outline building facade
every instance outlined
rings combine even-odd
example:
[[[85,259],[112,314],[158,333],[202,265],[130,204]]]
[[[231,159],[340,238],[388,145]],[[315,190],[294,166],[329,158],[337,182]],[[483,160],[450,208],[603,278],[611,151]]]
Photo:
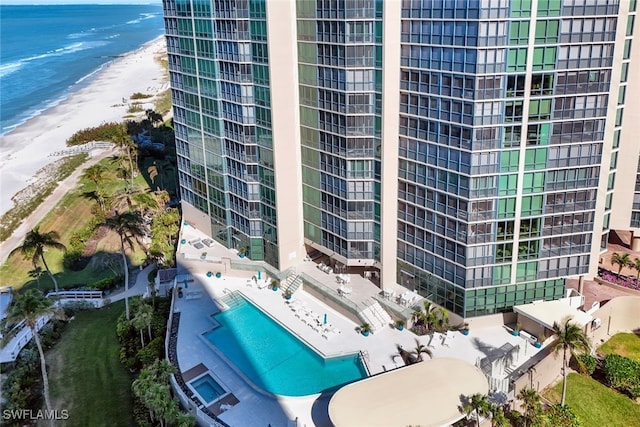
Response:
[[[346,269],[377,268],[382,286],[396,282],[465,317],[496,313],[533,300],[558,298],[564,295],[564,278],[594,273],[608,237],[621,149],[633,150],[632,135],[621,129],[631,81],[636,2],[612,0],[296,0],[164,0],[164,7],[181,191],[185,216],[228,247],[243,248],[253,260],[263,260],[282,270],[300,264],[309,248],[323,252]],[[626,228],[639,221],[640,205],[627,208]],[[633,182],[635,186],[639,155],[636,142]]]

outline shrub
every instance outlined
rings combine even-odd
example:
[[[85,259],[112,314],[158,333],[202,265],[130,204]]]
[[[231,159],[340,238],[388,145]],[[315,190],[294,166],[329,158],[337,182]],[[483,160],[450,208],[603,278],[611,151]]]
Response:
[[[171,94],[171,90],[166,90],[156,96],[155,104],[154,109],[158,112],[162,114],[168,113],[171,109],[172,105]]]
[[[40,374],[40,366],[39,355],[33,343],[23,349],[17,359],[14,367],[8,374],[2,385],[2,395],[5,401],[2,409],[37,409],[41,406],[40,383],[41,379]]]
[[[60,339],[62,331],[66,325],[66,323],[55,318],[42,327],[39,333],[41,337],[41,342],[44,349],[50,348]]]
[[[100,125],[96,127],[83,129],[77,132],[66,141],[67,146],[81,145],[93,141],[114,141],[121,133],[122,125],[115,122],[108,122]]]
[[[111,277],[100,280],[92,283],[87,286],[91,288],[98,290],[105,291],[113,288],[122,280],[121,275],[116,277]]]
[[[426,325],[422,324],[417,324],[413,326],[412,326],[410,330],[417,335],[421,336],[425,335],[429,333],[429,331]]]
[[[119,317],[116,330],[120,345],[120,359],[124,366],[132,372],[136,372],[146,364],[152,362],[156,359],[163,356],[164,350],[164,339],[166,331],[166,324],[170,311],[170,298],[156,297],[156,305],[151,325],[152,333],[155,338],[145,347],[141,348],[139,333],[133,326],[131,322],[126,320],[124,313]],[[131,317],[134,317],[142,300],[140,298],[131,300]]]
[[[155,360],[163,357],[164,349],[164,340],[160,337],[156,337],[146,346],[138,351],[137,358],[143,366],[151,365]]]
[[[83,250],[80,250],[72,247],[67,249],[64,253],[63,258],[63,264],[65,269],[69,269],[73,270],[75,265],[82,259]]]
[[[594,373],[597,366],[597,359],[591,355],[586,353],[582,353],[584,354],[579,354],[575,356],[575,364],[579,372],[590,376]]]
[[[141,99],[145,99],[150,98],[154,95],[139,93],[141,92],[136,92],[132,94],[130,98],[134,100]]]
[[[572,408],[567,405],[554,404],[546,410],[543,416],[544,421],[547,421],[543,424],[551,427],[577,427],[581,425],[579,420]]]
[[[95,232],[103,220],[102,214],[95,216],[83,227],[72,234],[64,254],[63,263],[66,269],[71,269],[82,259],[86,244],[86,243],[95,233]]]
[[[634,399],[640,397],[640,363],[628,358],[615,354],[610,354],[605,357],[604,368],[607,381],[610,386],[620,391],[629,395]]]
[[[135,425],[142,427],[151,427],[155,425],[151,420],[149,414],[149,409],[142,403],[138,397],[134,396],[133,401],[133,417],[135,421]]]
[[[63,307],[64,313],[67,318],[72,318],[77,312],[95,309],[94,305],[87,301],[73,301],[65,303]]]
[[[140,104],[138,103],[132,103],[127,110],[127,113],[134,113],[144,111],[144,110]]]

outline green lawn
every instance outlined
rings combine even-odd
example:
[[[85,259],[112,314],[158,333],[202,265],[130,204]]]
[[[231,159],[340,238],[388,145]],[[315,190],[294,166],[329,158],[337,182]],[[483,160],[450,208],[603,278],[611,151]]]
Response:
[[[587,427],[617,426],[624,427],[640,427],[640,406],[627,397],[603,385],[592,378],[577,374],[571,373],[568,378],[566,403],[572,408],[580,419],[582,426]],[[556,386],[544,393],[545,397],[554,402],[560,402],[562,390],[562,380]]]
[[[97,203],[85,194],[93,190],[96,185],[82,178],[79,185],[65,194],[58,204],[50,211],[40,223],[41,231],[56,231],[60,236],[59,241],[68,246],[72,234],[83,227],[89,222],[93,215],[92,211]],[[48,249],[45,254],[48,265],[55,276],[60,288],[83,286],[107,277],[112,277],[114,273],[108,269],[97,269],[90,266],[80,271],[72,271],[64,268],[63,263],[64,251]],[[31,287],[36,287],[36,280],[29,279],[28,271],[34,268],[30,259],[25,259],[19,254],[13,254],[0,268],[0,286],[12,285],[15,290],[27,285]],[[117,167],[111,159],[105,159],[100,162],[106,169],[105,176],[109,178],[103,185],[108,193],[111,194],[123,188],[125,183],[117,177]],[[113,234],[102,239],[97,249],[109,253],[119,253],[119,239]],[[53,289],[53,284],[46,272],[40,279],[40,289],[47,290]],[[145,257],[144,251],[139,250],[129,258],[132,265],[141,264]],[[146,180],[139,173],[135,180],[135,185],[146,186]]]
[[[134,424],[131,414],[132,410],[131,378],[119,360],[119,346],[116,334],[116,324],[118,316],[124,311],[124,302],[118,302],[106,308],[78,313],[73,321],[69,323],[60,341],[47,353],[52,401],[55,409],[68,409],[69,419],[65,426],[130,426]]]
[[[617,354],[640,362],[640,337],[634,333],[617,333],[596,350],[600,353],[607,354]]]

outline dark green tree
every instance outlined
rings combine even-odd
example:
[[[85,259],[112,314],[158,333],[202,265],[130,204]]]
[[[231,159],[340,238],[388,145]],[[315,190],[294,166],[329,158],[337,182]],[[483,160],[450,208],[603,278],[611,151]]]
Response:
[[[611,263],[615,265],[618,265],[618,274],[620,274],[623,267],[630,266],[631,264],[630,254],[626,253],[613,253],[611,257]]]
[[[475,414],[476,424],[478,426],[480,426],[480,416],[488,416],[490,413],[489,409],[490,405],[487,395],[476,393],[469,398],[467,402],[463,406],[463,410],[467,413],[467,417],[471,417],[471,414]]]
[[[22,245],[13,250],[11,253],[17,252],[21,252],[25,258],[31,258],[34,267],[37,267],[38,260],[41,260],[54,285],[54,290],[58,292],[58,284],[49,267],[44,256],[45,249],[50,248],[61,250],[65,250],[66,248],[63,244],[59,242],[59,235],[54,231],[44,233],[40,233],[39,226],[37,226],[27,233]]]
[[[124,271],[125,297],[125,311],[127,320],[130,320],[128,293],[129,285],[129,274],[126,249],[128,247],[133,250],[136,241],[140,244],[140,239],[145,233],[145,224],[139,212],[131,212],[119,213],[116,211],[115,215],[106,220],[105,225],[119,235],[121,246],[121,253]]]
[[[29,289],[23,293],[15,295],[11,304],[8,309],[6,321],[8,325],[16,325],[24,321],[31,331],[37,347],[40,358],[40,364],[43,383],[43,394],[45,401],[46,409],[51,412],[52,408],[50,397],[48,377],[45,358],[41,342],[38,333],[37,322],[40,317],[57,313],[53,306],[53,301],[45,297],[39,290],[33,289]],[[54,421],[52,419],[49,424],[54,425]]]
[[[536,390],[528,388],[522,388],[516,397],[522,401],[522,407],[524,411],[523,416],[525,427],[535,425],[539,420],[542,413],[541,397]]]
[[[562,350],[563,363],[562,367],[563,381],[563,387],[562,391],[561,406],[565,404],[567,381],[567,376],[568,356],[574,355],[580,352],[589,352],[591,348],[590,342],[584,331],[576,323],[571,323],[570,318],[566,318],[559,323],[555,321],[552,328],[557,338],[557,342],[554,347],[554,352],[558,353]]]

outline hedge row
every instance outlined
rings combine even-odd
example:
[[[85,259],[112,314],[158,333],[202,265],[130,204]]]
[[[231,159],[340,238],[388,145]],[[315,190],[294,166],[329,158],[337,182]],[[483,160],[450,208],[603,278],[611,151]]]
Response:
[[[606,379],[610,386],[617,389],[623,393],[629,394],[633,399],[640,397],[640,363],[632,359],[615,354],[610,354],[605,357],[604,368]]]

